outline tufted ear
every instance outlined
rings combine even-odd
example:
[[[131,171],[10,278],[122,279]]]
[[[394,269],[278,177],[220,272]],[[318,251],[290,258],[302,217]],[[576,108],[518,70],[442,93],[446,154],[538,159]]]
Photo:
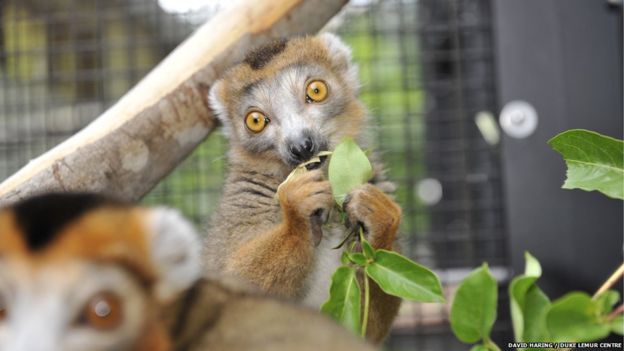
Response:
[[[223,127],[225,135],[228,135],[231,127],[231,123],[228,116],[223,93],[224,84],[221,80],[217,80],[213,85],[209,91],[208,98],[209,104],[218,119],[221,123]]]
[[[337,35],[327,32],[319,35],[320,39],[327,48],[331,61],[336,69],[344,74],[350,85],[356,87],[359,85],[357,64],[353,63],[351,50]]]
[[[157,207],[148,210],[149,246],[153,263],[156,269],[157,279],[155,290],[156,298],[161,302],[167,302],[181,292],[191,287],[201,277],[200,240],[192,224],[177,211],[166,207]]]

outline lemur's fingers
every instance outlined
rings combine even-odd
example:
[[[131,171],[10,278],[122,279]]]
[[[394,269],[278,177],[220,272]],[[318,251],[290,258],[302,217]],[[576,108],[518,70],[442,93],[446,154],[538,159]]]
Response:
[[[304,216],[309,216],[318,210],[327,210],[333,206],[333,200],[331,192],[331,187],[329,181],[325,181],[321,182],[316,182],[308,184],[300,190],[301,194],[299,206],[299,212]]]
[[[332,208],[334,203],[332,193],[322,192],[314,194],[307,199],[310,205],[309,208],[312,208],[312,214],[318,210],[322,210],[327,211]]]
[[[331,187],[329,182],[325,180],[321,170],[314,170],[301,175],[289,182],[280,188],[279,193],[280,204],[287,214],[287,215],[294,216],[307,220],[316,211],[320,209],[326,210],[333,204],[331,201]]]
[[[396,189],[396,187],[395,183],[388,181],[382,181],[384,182],[374,183],[374,184],[377,188],[386,194],[391,196],[395,193]]]
[[[308,171],[298,176],[290,182],[293,186],[296,185],[300,185],[298,186],[311,182],[316,182],[324,180],[324,176],[322,171],[318,169],[316,170]]]
[[[390,197],[372,184],[365,184],[351,191],[345,201],[344,207],[347,214],[350,225],[362,224],[372,245],[377,248],[391,249],[393,244],[400,221],[401,215],[401,209]]]

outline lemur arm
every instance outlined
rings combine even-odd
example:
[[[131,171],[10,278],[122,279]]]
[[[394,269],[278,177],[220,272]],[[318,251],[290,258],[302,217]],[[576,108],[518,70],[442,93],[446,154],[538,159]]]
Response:
[[[366,336],[368,340],[376,344],[381,343],[387,336],[400,307],[401,299],[395,296],[389,295],[382,291],[374,281],[369,280],[370,288],[370,304],[368,326]]]
[[[303,283],[311,269],[314,256],[313,248],[306,232],[308,227],[303,223],[295,221],[285,221],[251,239],[242,245],[227,258],[225,266],[225,271],[241,277],[249,281],[271,295],[283,297],[294,297],[302,288]]]
[[[381,249],[392,250],[396,249],[395,240],[401,217],[401,208],[377,186],[370,184],[366,184],[357,188],[349,194],[347,202],[344,206],[348,215],[351,224],[362,223],[367,231],[368,240],[375,249]],[[380,343],[385,338],[400,307],[401,299],[384,293],[374,281],[370,280],[370,305],[367,335],[368,340],[375,343]],[[362,277],[359,286],[363,286]]]
[[[333,204],[329,182],[324,181],[321,171],[311,171],[284,184],[277,192],[282,213],[282,221],[266,231],[254,236],[240,246],[226,259],[225,266],[226,271],[247,279],[270,294],[285,297],[294,297],[303,290],[304,281],[313,267],[314,253],[314,238],[312,234],[312,226],[311,217],[318,209],[329,209]]]

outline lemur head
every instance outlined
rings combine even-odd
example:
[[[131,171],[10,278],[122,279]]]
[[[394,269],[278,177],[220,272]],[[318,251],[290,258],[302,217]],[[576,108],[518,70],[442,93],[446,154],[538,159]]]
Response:
[[[243,62],[229,70],[210,90],[211,105],[222,123],[234,150],[266,160],[276,160],[291,167],[308,159],[319,151],[331,149],[345,137],[358,135],[364,119],[364,111],[358,99],[357,67],[352,63],[349,48],[335,35],[327,33],[318,36],[276,41],[260,47],[248,54]]]
[[[175,211],[163,208],[150,209],[137,207],[88,194],[53,194],[35,197],[0,210],[0,351],[152,350],[161,351],[168,349],[168,337],[157,317],[158,309],[194,283],[199,277],[200,271],[198,243],[192,226]]]

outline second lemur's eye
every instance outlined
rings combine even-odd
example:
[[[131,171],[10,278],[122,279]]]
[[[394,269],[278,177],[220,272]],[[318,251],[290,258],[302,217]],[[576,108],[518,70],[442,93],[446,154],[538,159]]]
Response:
[[[314,80],[307,84],[306,93],[306,102],[310,103],[313,102],[322,102],[327,98],[328,94],[328,88],[325,82],[318,80]]]
[[[7,316],[7,307],[4,299],[0,296],[0,322],[2,322]]]
[[[246,126],[250,131],[254,133],[258,133],[264,130],[267,125],[270,121],[270,119],[260,112],[256,111],[252,111],[247,114],[245,118],[245,122]]]
[[[115,328],[121,324],[122,318],[122,305],[119,297],[112,293],[106,292],[94,296],[86,305],[80,317],[79,322],[93,328],[101,330],[110,330]]]

